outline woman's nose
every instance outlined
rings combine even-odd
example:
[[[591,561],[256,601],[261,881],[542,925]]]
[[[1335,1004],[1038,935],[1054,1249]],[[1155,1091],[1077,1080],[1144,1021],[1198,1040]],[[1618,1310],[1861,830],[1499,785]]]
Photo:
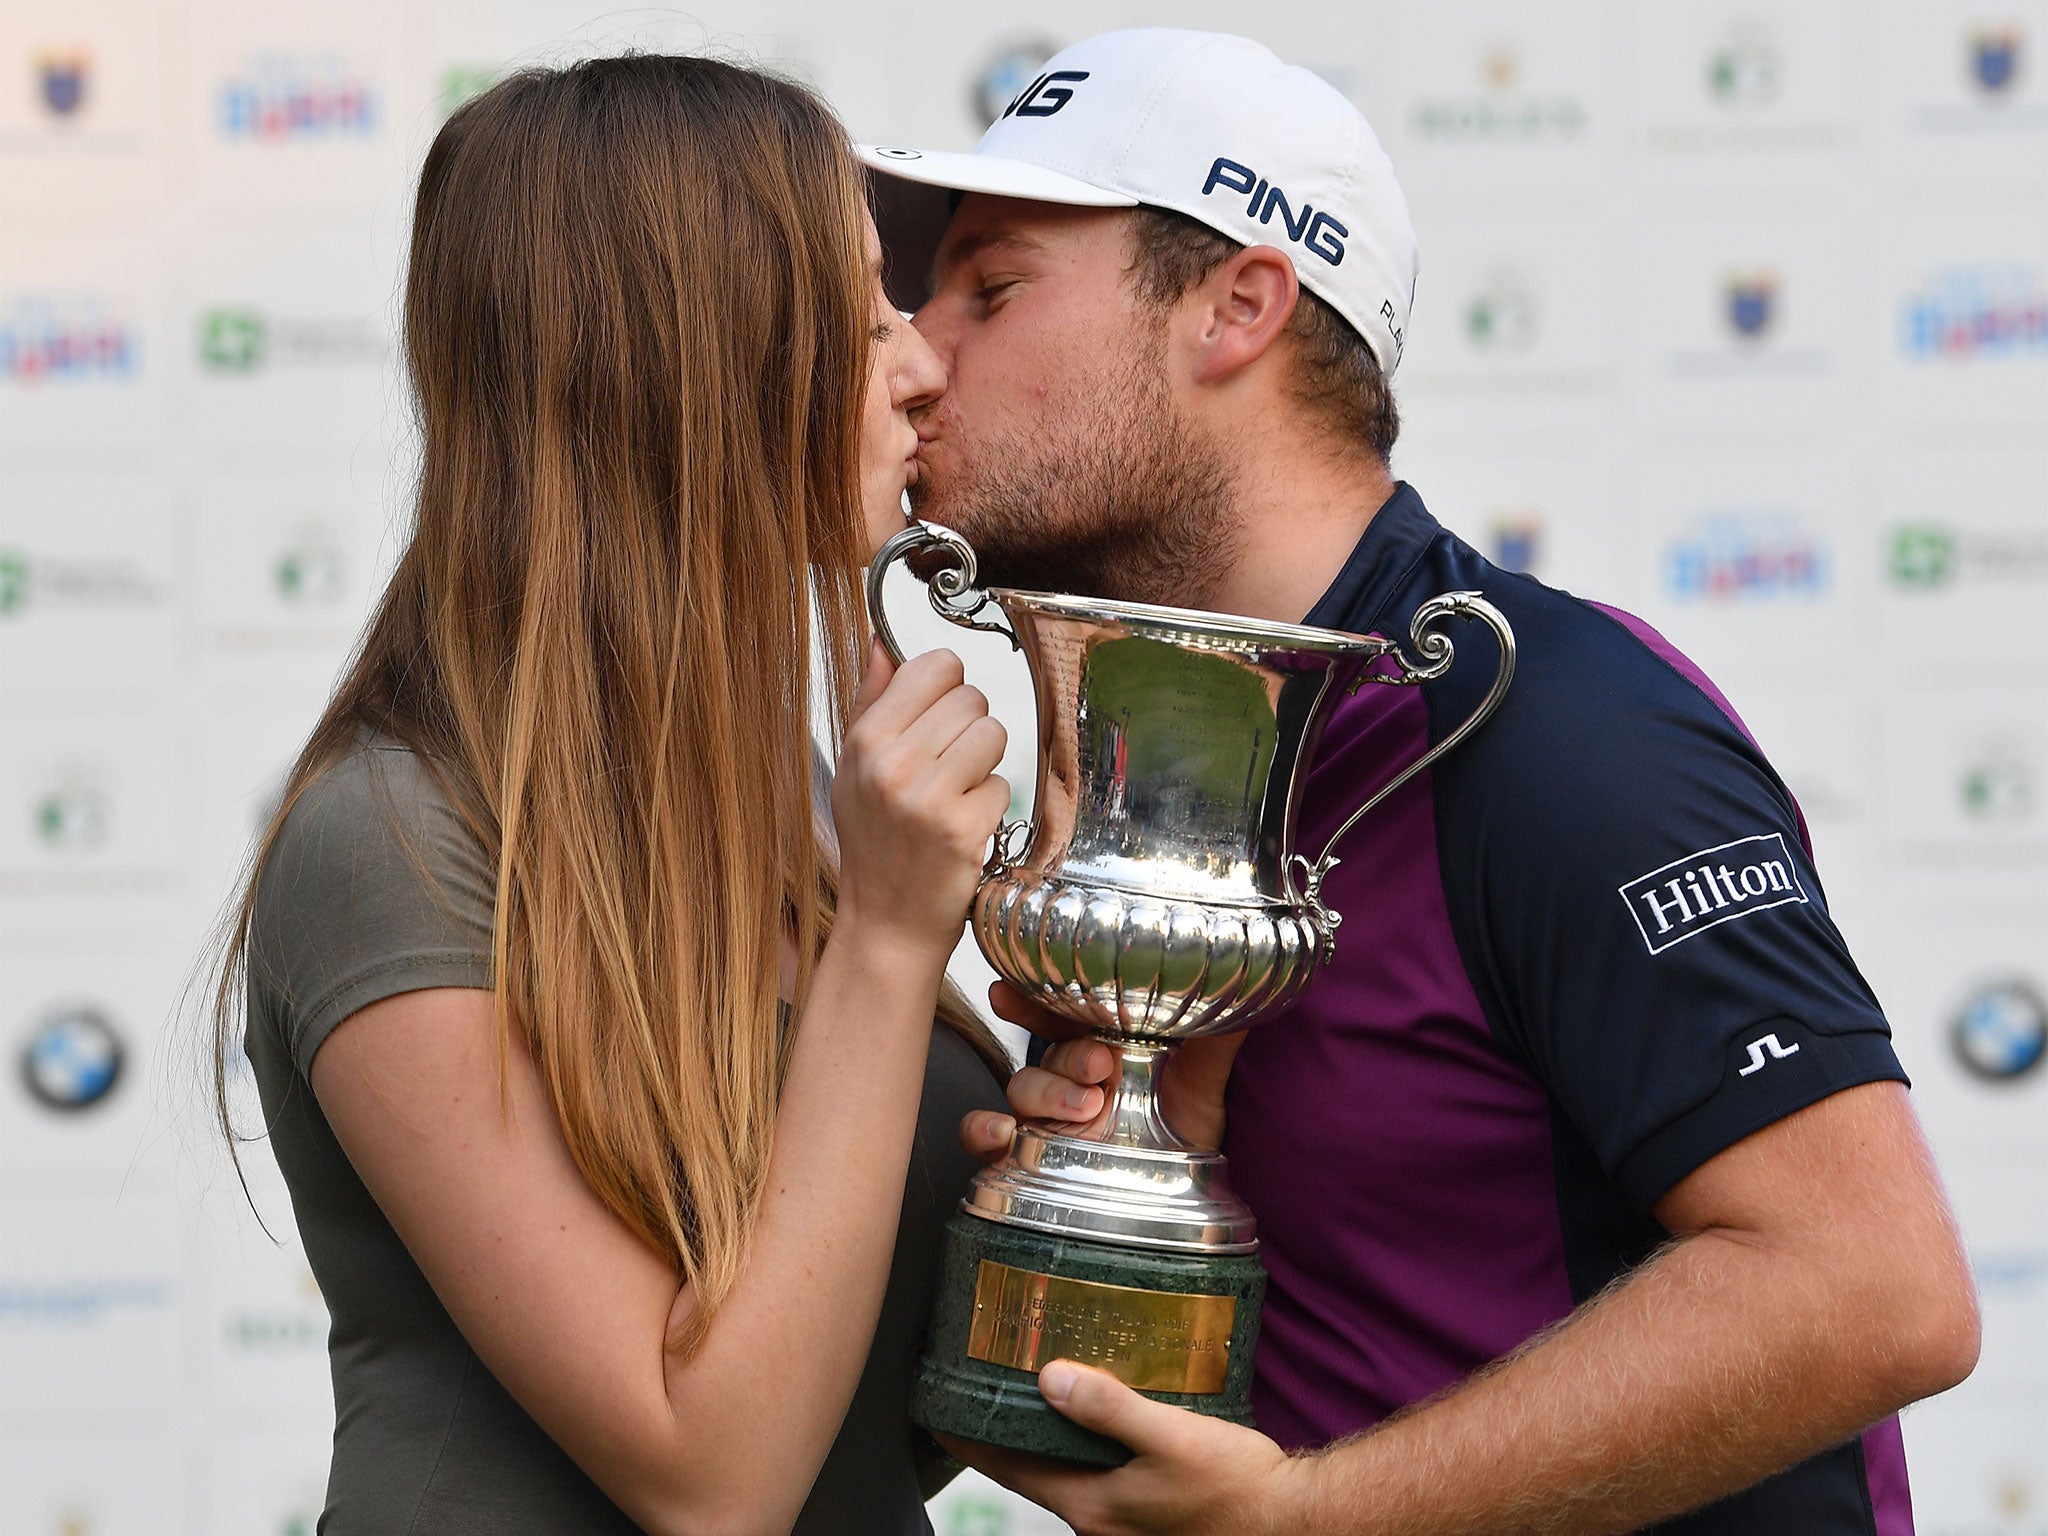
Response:
[[[900,350],[894,374],[893,402],[899,409],[909,410],[930,403],[943,393],[947,383],[946,370],[937,353],[912,323],[903,327],[899,344]]]

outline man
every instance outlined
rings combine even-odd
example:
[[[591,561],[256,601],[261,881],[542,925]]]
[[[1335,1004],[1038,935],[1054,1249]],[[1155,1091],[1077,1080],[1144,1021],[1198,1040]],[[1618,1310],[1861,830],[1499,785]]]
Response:
[[[1367,124],[1336,91],[1241,38],[1144,30],[1094,37],[1059,54],[968,156],[870,148],[893,279],[951,378],[921,421],[920,512],[969,536],[989,582],[1178,604],[1405,638],[1416,606],[1445,589],[1482,590],[1515,626],[1520,668],[1499,714],[1352,835],[1323,895],[1348,918],[1333,960],[1297,1006],[1240,1037],[1183,1050],[1166,1105],[1186,1133],[1221,1143],[1259,1225],[1270,1281],[1254,1389],[1258,1434],[1145,1399],[1100,1372],[1055,1362],[1039,1378],[1048,1401],[1138,1453],[1125,1468],[1091,1472],[970,1446],[958,1454],[1057,1510],[1083,1531],[1576,1532],[1907,1536],[1911,1523],[1896,1409],[1963,1379],[1977,1358],[1977,1315],[1967,1267],[1876,1005],[1829,917],[1795,804],[1711,683],[1641,622],[1498,570],[1437,524],[1386,468],[1417,253],[1402,195]],[[1308,781],[1300,845],[1314,850],[1371,788],[1462,720],[1494,674],[1492,641],[1471,626],[1447,678],[1422,690],[1363,689],[1332,721]],[[1107,1051],[1072,1040],[1012,1084],[1016,1113],[1086,1124],[1101,1111]],[[962,1132],[984,1154],[1002,1145],[1008,1123],[988,1116]]]

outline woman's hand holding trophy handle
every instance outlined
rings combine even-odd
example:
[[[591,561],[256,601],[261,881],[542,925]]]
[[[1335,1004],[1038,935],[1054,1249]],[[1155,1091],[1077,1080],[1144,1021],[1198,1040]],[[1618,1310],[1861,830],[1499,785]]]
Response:
[[[943,959],[950,954],[981,875],[983,852],[1009,804],[1009,785],[994,772],[1008,741],[1004,727],[990,715],[985,695],[965,682],[959,658],[949,651],[933,651],[894,667],[879,642],[873,647],[831,792],[841,845],[839,914],[843,925],[859,926],[868,944],[898,944]]]
[[[1018,1121],[1030,1121],[1054,1133],[1084,1140],[1099,1139],[1111,1116],[1108,1089],[1119,1071],[1115,1050],[1092,1035],[1086,1025],[1061,1017],[1026,997],[1008,982],[999,980],[989,989],[990,1006],[999,1017],[1053,1043],[1038,1065],[1019,1068],[1005,1089],[1012,1114],[978,1111],[963,1118],[959,1134],[964,1149],[981,1161],[992,1164],[1007,1152]],[[1161,1110],[1178,1133],[1203,1151],[1219,1147],[1225,1125],[1224,1093],[1233,1060],[1247,1035],[1241,1032],[1178,1041],[1162,1071]]]

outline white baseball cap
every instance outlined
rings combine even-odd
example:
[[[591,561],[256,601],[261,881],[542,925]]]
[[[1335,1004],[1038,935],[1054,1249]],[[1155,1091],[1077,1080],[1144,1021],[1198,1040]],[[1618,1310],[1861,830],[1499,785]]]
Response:
[[[1405,200],[1378,140],[1360,111],[1327,81],[1243,37],[1149,27],[1105,33],[1076,43],[1053,57],[968,154],[861,144],[855,153],[877,173],[877,223],[889,258],[891,297],[908,310],[928,296],[930,263],[960,191],[1071,205],[1113,207],[1147,205],[1188,215],[1244,245],[1267,244],[1289,253],[1302,285],[1331,305],[1366,341],[1389,376],[1401,356],[1418,268],[1417,242]]]

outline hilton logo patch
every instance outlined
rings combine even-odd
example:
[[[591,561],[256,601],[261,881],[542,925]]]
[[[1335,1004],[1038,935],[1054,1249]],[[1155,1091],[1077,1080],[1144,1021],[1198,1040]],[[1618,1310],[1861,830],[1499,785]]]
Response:
[[[1741,839],[1685,856],[1618,887],[1651,955],[1660,952],[1707,929],[1748,914],[1784,904],[1808,902],[1782,833]]]

